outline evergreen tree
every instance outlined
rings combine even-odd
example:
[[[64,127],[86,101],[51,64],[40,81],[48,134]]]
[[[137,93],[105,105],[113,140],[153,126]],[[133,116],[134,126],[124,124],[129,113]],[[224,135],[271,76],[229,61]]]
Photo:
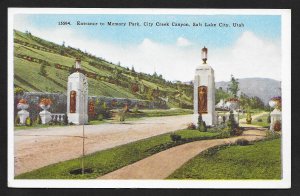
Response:
[[[232,95],[236,98],[237,96],[238,91],[240,90],[239,88],[239,84],[238,79],[234,78],[233,74],[232,76],[231,74],[231,79],[228,90],[230,91]]]
[[[199,114],[198,119],[198,130],[202,132],[206,132],[207,130],[206,124],[205,121],[202,120],[202,114]]]

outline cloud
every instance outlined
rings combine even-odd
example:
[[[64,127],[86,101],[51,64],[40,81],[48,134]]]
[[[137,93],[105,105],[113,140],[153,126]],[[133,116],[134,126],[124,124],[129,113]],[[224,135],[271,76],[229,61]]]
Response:
[[[179,37],[175,43],[171,44],[159,43],[154,41],[149,38],[145,38],[141,43],[128,45],[114,44],[102,40],[93,40],[78,32],[71,29],[63,29],[59,28],[55,29],[28,28],[30,23],[27,24],[23,21],[21,28],[15,25],[15,28],[24,31],[25,26],[32,34],[47,40],[60,44],[64,41],[68,45],[82,50],[103,58],[114,63],[120,62],[122,66],[130,67],[134,66],[135,70],[139,72],[152,73],[156,72],[168,80],[175,80],[188,81],[193,80],[196,67],[201,64],[201,49],[204,42],[196,45],[191,43],[187,38]],[[236,78],[259,77],[263,77],[281,80],[281,56],[280,43],[270,41],[266,38],[259,37],[252,32],[246,31],[234,42],[230,46],[221,48],[212,48],[208,46],[208,63],[212,66],[215,71],[215,77],[216,81],[228,81],[232,73]]]
[[[226,80],[226,78],[222,79],[225,73],[227,76],[227,81],[231,72],[234,75],[239,78],[254,77],[261,77],[270,78],[274,79],[281,80],[281,53],[280,44],[275,42],[271,42],[270,40],[261,38],[257,36],[252,32],[246,31],[237,39],[233,46],[223,49],[214,49],[210,54],[211,58],[209,57],[211,65],[214,67],[216,73],[215,77],[222,80]]]
[[[192,45],[192,43],[187,39],[183,37],[179,37],[177,40],[177,43],[176,41],[177,46],[182,47],[184,47]]]

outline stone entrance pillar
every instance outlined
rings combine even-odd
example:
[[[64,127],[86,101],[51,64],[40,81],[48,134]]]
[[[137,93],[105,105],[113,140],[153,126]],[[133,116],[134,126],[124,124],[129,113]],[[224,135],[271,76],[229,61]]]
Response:
[[[76,72],[72,73],[68,78],[67,97],[67,111],[68,119],[69,123],[80,124],[87,124],[88,122],[88,84],[86,76],[82,73],[81,74],[80,59],[76,58]]]
[[[203,121],[205,121],[206,125],[213,125],[217,124],[217,118],[215,110],[215,86],[214,71],[211,66],[210,66],[206,63],[207,59],[207,48],[204,47],[202,50],[202,57],[203,63],[196,68],[194,82],[194,123],[197,124],[198,120],[198,116],[201,112]]]

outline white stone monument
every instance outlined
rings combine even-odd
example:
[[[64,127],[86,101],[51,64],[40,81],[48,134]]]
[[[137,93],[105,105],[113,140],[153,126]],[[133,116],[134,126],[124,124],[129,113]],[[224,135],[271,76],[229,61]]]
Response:
[[[270,129],[272,131],[274,131],[274,126],[276,122],[276,121],[280,121],[281,124],[281,111],[277,108],[275,108],[270,114],[271,118]]]
[[[80,124],[84,124],[88,123],[88,84],[86,76],[82,73],[81,72],[81,64],[80,66],[81,61],[78,57],[75,62],[75,64],[76,72],[72,73],[68,78],[67,95],[67,109],[68,121],[78,125]]]
[[[206,125],[210,125],[209,126],[217,124],[217,116],[215,110],[215,86],[214,71],[211,66],[210,66],[206,63],[207,59],[207,48],[204,47],[202,50],[202,57],[203,63],[197,67],[195,72],[194,87],[194,123],[197,124],[198,122],[198,116],[201,112],[203,121],[205,121]]]

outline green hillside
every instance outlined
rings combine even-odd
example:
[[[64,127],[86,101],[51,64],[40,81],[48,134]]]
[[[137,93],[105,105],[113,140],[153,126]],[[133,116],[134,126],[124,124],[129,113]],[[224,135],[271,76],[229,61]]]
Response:
[[[172,107],[177,107],[192,108],[192,86],[179,83],[175,84],[162,78],[162,76],[155,73],[153,75],[136,72],[131,69],[116,65],[105,60],[69,46],[60,45],[44,40],[32,35],[28,32],[23,33],[15,30],[14,35],[14,82],[15,90],[31,92],[66,92],[68,75],[72,72],[76,57],[81,57],[81,65],[85,72],[85,74],[88,78],[89,88],[89,95],[97,95],[124,98],[134,98],[146,100],[157,101],[168,100],[168,105]],[[43,74],[41,69],[45,69]]]

